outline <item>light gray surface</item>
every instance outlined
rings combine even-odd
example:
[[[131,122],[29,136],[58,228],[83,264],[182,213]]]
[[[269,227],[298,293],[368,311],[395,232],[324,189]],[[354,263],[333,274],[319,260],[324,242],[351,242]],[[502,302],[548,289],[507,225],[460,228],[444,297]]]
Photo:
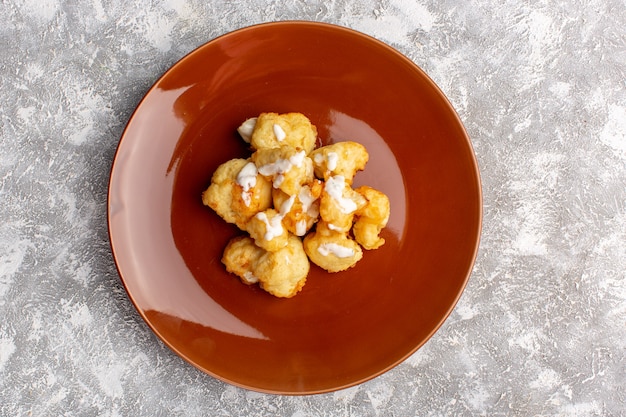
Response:
[[[333,0],[324,2],[202,1],[177,0],[141,2],[107,1],[5,0],[0,3],[0,100],[0,415],[161,416],[237,415],[250,416],[575,415],[625,415],[626,375],[626,3],[622,0],[506,2],[490,1]],[[110,254],[106,225],[106,196],[109,168],[123,127],[148,87],[183,55],[218,35],[255,23],[289,19],[319,20],[355,28],[394,46],[424,69],[449,97],[469,131],[481,169],[484,191],[484,231],[474,273],[457,307],[438,333],[410,359],[377,379],[347,390],[318,396],[286,397],[258,394],[229,386],[195,370],[160,343],[135,312],[122,287]]]

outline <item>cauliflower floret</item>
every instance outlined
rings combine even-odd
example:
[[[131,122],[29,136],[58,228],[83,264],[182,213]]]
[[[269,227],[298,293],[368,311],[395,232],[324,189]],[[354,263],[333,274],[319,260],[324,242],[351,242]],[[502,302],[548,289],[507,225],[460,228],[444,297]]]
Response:
[[[284,214],[283,224],[289,232],[297,236],[303,236],[308,232],[318,219],[320,202],[319,197],[322,191],[323,185],[321,181],[315,179],[309,184],[303,185],[296,196],[291,196],[276,188],[272,192],[274,206],[280,208],[284,207],[291,202],[289,209]]]
[[[203,192],[202,197],[203,204],[211,208],[227,222],[236,224],[240,229],[245,230],[245,226],[249,219],[257,213],[270,207],[272,203],[271,194],[272,186],[263,176],[258,174],[252,163],[244,159],[232,159],[219,166],[212,177],[210,186]]]
[[[317,265],[329,272],[337,272],[342,271],[354,266],[363,257],[363,252],[360,246],[345,233],[336,232],[328,228],[328,225],[321,221],[317,225],[316,231],[307,235],[304,239],[304,249],[310,260]]]
[[[264,250],[254,244],[254,240],[246,236],[241,236],[231,239],[225,249],[221,260],[228,272],[232,273],[238,276],[243,283],[250,285],[258,282],[258,278],[254,275],[254,268],[258,261],[265,252]]]
[[[383,193],[368,186],[362,186],[354,190],[366,198],[367,204],[357,212],[356,221],[353,227],[353,233],[356,241],[366,249],[376,249],[384,244],[385,240],[379,236],[380,232],[387,224],[390,213],[390,203],[388,197]]]
[[[269,252],[257,246],[251,237],[240,236],[231,239],[224,251],[222,262],[226,267],[227,271],[238,276],[242,282],[248,285],[259,283],[260,287],[274,296],[288,298],[294,296],[304,285],[310,268],[310,264],[300,239],[294,236],[289,236],[287,245],[274,252]]]
[[[261,113],[258,117],[254,125],[249,141],[253,148],[258,150],[262,149],[277,148],[283,145],[289,145],[300,150],[304,150],[307,156],[315,147],[317,139],[317,130],[307,117],[300,113],[288,113],[284,114],[272,113]]]
[[[277,297],[283,297],[288,298],[294,296],[304,286],[310,267],[309,261],[303,247],[302,241],[297,236],[289,235],[288,242],[286,246],[279,250],[274,252],[265,252],[256,263],[254,269],[254,276],[258,277],[259,283],[264,290]]]
[[[246,230],[254,240],[256,245],[268,251],[276,251],[286,246],[288,238],[288,231],[282,225],[283,216],[274,209],[270,208],[258,213],[250,219],[246,226]]]
[[[364,207],[367,202],[365,198],[350,187],[345,181],[343,177],[339,176],[330,177],[326,182],[320,198],[320,216],[328,225],[332,230],[344,233],[349,231],[352,227],[354,215],[360,208]]]
[[[353,179],[357,171],[364,169],[368,161],[369,157],[368,153],[365,147],[358,143],[350,141],[339,142],[316,149],[309,155],[313,159],[315,174],[318,178],[326,180],[333,176],[339,175],[343,177],[348,184],[352,184]]]
[[[312,160],[305,155],[305,151],[297,149],[287,145],[278,148],[266,149],[261,149],[255,152],[251,157],[252,161],[256,164],[259,173],[272,182],[274,188],[279,189],[291,196],[297,194],[301,186],[312,181],[314,177]]]

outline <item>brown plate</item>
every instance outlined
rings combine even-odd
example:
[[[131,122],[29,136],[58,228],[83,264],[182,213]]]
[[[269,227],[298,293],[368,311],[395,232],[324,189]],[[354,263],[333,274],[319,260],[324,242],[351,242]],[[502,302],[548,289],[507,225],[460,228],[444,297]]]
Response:
[[[466,285],[478,247],[482,216],[479,174],[470,141],[455,111],[437,86],[408,59],[380,41],[345,28],[313,22],[280,22],[244,28],[213,40],[183,58],[160,78],[137,107],[121,139],[111,171],[108,210],[109,232],[116,264],[129,297],[152,330],[181,357],[212,376],[241,387],[269,393],[302,394],[326,392],[354,385],[379,375],[404,360],[428,340],[448,316]],[[378,188],[391,197],[391,217],[383,235],[387,243],[376,251],[367,251],[354,269],[331,275],[313,266],[304,289],[292,299],[278,299],[253,286],[247,286],[226,272],[219,259],[228,240],[240,232],[201,204],[201,196],[218,164],[250,153],[235,131],[240,122],[264,111],[305,113],[317,127],[323,144],[352,139],[366,145],[371,160],[354,182]]]

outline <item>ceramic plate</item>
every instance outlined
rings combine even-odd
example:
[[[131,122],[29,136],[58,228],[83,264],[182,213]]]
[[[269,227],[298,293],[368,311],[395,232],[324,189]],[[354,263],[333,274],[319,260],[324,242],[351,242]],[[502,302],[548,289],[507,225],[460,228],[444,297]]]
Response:
[[[211,41],[186,56],[163,75],[142,100],[125,129],[113,163],[109,187],[108,218],[112,250],[123,284],[140,315],[164,343],[192,365],[223,381],[257,391],[286,394],[306,394],[326,392],[358,384],[383,373],[407,358],[428,340],[448,316],[466,285],[478,246],[481,224],[481,191],[476,161],[467,135],[455,111],[435,84],[412,62],[382,42],[346,28],[311,22],[280,22],[244,28]],[[378,250],[365,252],[363,259],[351,270],[331,275],[313,265],[304,289],[292,299],[278,299],[228,274],[219,260],[228,239],[242,233],[202,205],[201,195],[218,165],[232,158],[249,156],[249,150],[235,132],[241,122],[264,111],[305,113],[317,127],[322,144],[351,140],[364,144],[371,155],[367,167],[355,178],[355,186],[366,184],[385,192],[391,201],[391,218],[382,235],[387,243]]]

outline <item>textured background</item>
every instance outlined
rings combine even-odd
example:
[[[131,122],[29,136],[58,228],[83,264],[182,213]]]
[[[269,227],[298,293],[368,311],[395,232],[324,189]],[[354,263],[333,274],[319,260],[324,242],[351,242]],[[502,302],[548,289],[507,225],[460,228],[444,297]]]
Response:
[[[626,415],[626,2],[622,0],[488,1],[335,0],[310,2],[183,0],[130,2],[118,0],[1,0],[0,17],[0,415],[168,416],[231,415],[253,416],[572,415]],[[142,96],[165,70],[193,49],[216,36],[250,24],[283,19],[318,20],[351,27],[381,39],[401,51],[424,69],[450,98],[470,134],[481,169],[484,191],[484,233],[473,275],[457,307],[438,333],[410,359],[382,376],[354,388],[319,396],[285,397],[258,394],[229,386],[202,374],[177,357],[153,335],[134,310],[121,285],[110,253],[106,225],[106,194],[109,169],[122,129]]]

